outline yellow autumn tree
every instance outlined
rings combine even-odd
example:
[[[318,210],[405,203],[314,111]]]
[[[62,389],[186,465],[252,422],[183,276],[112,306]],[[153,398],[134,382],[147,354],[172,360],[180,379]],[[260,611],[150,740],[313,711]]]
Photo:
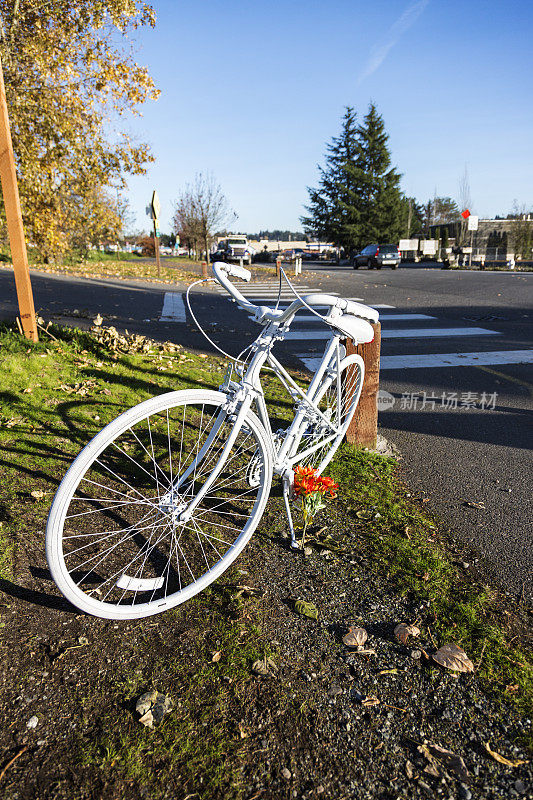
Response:
[[[109,188],[123,189],[127,174],[143,174],[152,158],[147,144],[133,141],[119,129],[120,118],[128,114],[138,114],[143,103],[159,95],[146,67],[136,63],[129,49],[132,34],[142,26],[155,26],[155,13],[150,5],[132,0],[0,0],[0,48],[19,182],[19,190],[28,239],[47,257],[56,257],[73,245],[73,235],[78,245],[85,240],[86,244],[120,226],[120,205],[113,201]]]

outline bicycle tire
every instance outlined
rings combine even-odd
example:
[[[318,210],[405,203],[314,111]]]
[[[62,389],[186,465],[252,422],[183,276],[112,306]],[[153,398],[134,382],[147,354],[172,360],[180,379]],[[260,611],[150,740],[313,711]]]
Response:
[[[333,433],[325,428],[323,423],[311,420],[303,432],[295,450],[296,461],[303,466],[314,466],[318,474],[322,473],[332,459],[348,428],[357,407],[362,389],[365,369],[363,360],[358,354],[352,354],[341,359],[338,366],[340,377],[340,386],[331,370],[326,372],[316,391],[315,402],[324,415],[330,419],[335,417],[334,439],[325,442],[324,446],[306,456],[305,452],[316,438],[327,440]]]
[[[260,521],[269,493],[272,476],[272,455],[265,428],[250,409],[219,474],[189,521],[179,522],[179,513],[210,478],[235,421],[222,410],[227,396],[217,391],[185,390],[160,395],[132,407],[102,429],[79,453],[62,480],[51,507],[46,531],[46,554],[52,576],[64,596],[82,611],[108,619],[134,619],[159,613],[191,598],[219,577],[239,555]],[[189,466],[192,474],[178,489],[178,476],[184,476]],[[255,481],[246,480],[253,459]]]

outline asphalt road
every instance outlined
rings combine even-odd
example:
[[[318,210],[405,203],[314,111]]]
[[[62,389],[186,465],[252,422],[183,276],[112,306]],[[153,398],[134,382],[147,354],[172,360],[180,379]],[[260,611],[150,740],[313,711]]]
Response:
[[[312,271],[305,266],[298,285],[335,293],[380,306],[383,330],[381,388],[391,394],[390,407],[380,413],[380,432],[402,452],[404,474],[416,497],[429,498],[428,507],[435,512],[466,554],[459,557],[473,570],[494,580],[508,592],[531,599],[533,595],[533,540],[531,505],[531,406],[532,392],[531,363],[516,363],[532,345],[532,274],[521,273],[447,271],[421,267],[382,271],[313,265]],[[98,311],[107,324],[208,351],[212,348],[197,331],[181,300],[184,287],[131,282],[86,280],[32,273],[36,306],[44,317],[88,327]],[[254,335],[258,327],[214,288],[202,288],[192,296],[195,311],[211,336],[235,355]],[[312,321],[295,325],[297,338],[280,346],[281,358],[295,366],[310,367],[321,351],[320,326]],[[0,274],[0,317],[11,318],[17,312],[12,272],[1,269]],[[249,285],[244,292],[265,305],[273,291]],[[456,362],[466,358],[467,366],[455,366]],[[472,364],[467,354],[476,354]],[[484,507],[468,506],[472,502]]]

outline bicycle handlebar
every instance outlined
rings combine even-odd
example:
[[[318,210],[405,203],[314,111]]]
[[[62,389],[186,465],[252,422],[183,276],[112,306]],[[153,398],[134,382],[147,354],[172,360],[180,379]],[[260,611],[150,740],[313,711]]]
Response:
[[[253,313],[256,321],[262,323],[271,321],[284,322],[290,318],[299,310],[307,306],[316,307],[329,307],[330,311],[335,308],[343,314],[350,314],[372,322],[377,322],[380,314],[373,308],[356,302],[328,294],[316,293],[303,296],[303,300],[296,299],[283,311],[264,306],[258,306],[247,300],[228,278],[229,275],[249,281],[251,277],[250,271],[242,267],[224,262],[214,262],[212,268],[216,279],[228,292],[241,307],[248,311]],[[322,317],[327,324],[337,325],[338,321],[334,317],[326,318]]]

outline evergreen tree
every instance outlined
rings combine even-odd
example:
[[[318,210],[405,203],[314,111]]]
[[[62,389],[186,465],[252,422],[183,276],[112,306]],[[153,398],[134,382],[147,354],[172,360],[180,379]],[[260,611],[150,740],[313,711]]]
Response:
[[[349,251],[374,242],[395,242],[406,233],[408,207],[399,187],[400,175],[391,165],[391,156],[388,147],[388,138],[382,117],[378,113],[374,104],[370,104],[368,112],[361,125],[356,126],[356,115],[352,107],[346,107],[340,135],[333,138],[327,149],[325,168],[319,167],[321,177],[317,189],[308,188],[309,196],[308,215],[301,220],[307,232],[321,239],[330,240]]]
[[[359,154],[357,168],[362,187],[358,236],[358,245],[362,246],[369,243],[396,242],[403,233],[403,212],[402,195],[399,185],[401,176],[391,165],[391,156],[388,146],[388,138],[383,119],[378,113],[375,105],[371,103],[367,114],[358,130]]]
[[[346,107],[340,135],[334,138],[327,147],[326,164],[325,168],[319,167],[320,175],[319,185],[317,189],[308,188],[309,204],[306,208],[308,216],[300,218],[306,232],[320,239],[333,242],[348,249],[352,249],[356,243],[359,220],[360,185],[358,181],[358,172],[357,163],[359,152],[357,136],[356,115],[352,107]]]

